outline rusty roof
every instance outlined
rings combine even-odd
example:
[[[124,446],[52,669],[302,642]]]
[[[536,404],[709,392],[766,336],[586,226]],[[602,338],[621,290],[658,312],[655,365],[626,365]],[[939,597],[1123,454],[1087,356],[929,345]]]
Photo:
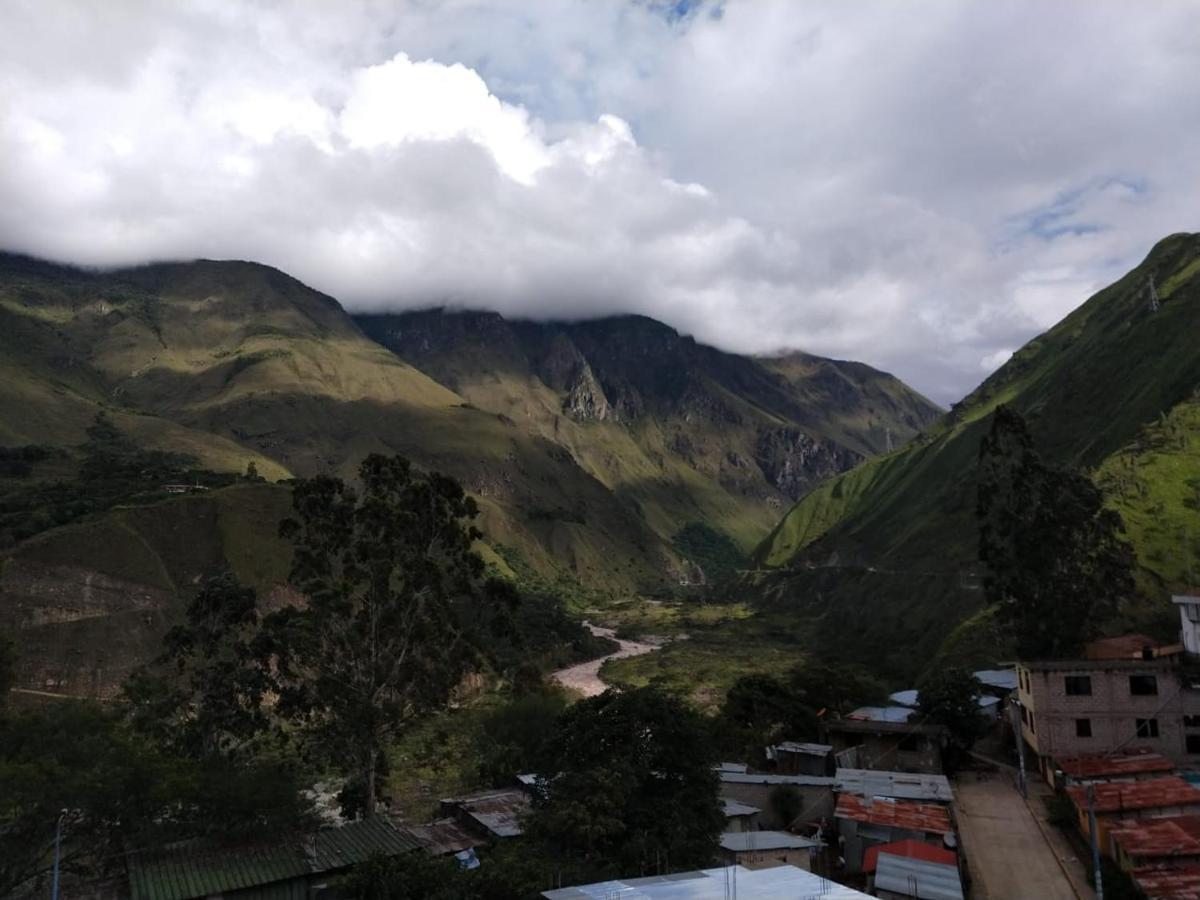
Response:
[[[1176,655],[1182,652],[1183,648],[1178,644],[1167,644],[1143,634],[1129,634],[1095,640],[1085,646],[1085,657],[1092,660],[1117,659],[1141,659],[1147,650],[1152,657]]]
[[[1118,844],[1130,857],[1149,858],[1180,856],[1200,856],[1200,815],[1148,819],[1122,820],[1115,824],[1110,832],[1113,843]]]
[[[942,806],[882,798],[865,798],[850,794],[841,794],[838,798],[835,817],[886,827],[894,827],[923,832],[947,834],[953,832],[947,810]]]
[[[1175,767],[1172,762],[1159,754],[1147,749],[1131,749],[1118,754],[1108,755],[1097,754],[1076,756],[1057,760],[1056,764],[1068,777],[1080,780],[1089,780],[1161,772],[1173,772]]]
[[[446,855],[477,846],[481,842],[463,829],[452,818],[443,818],[424,825],[409,826],[409,830],[431,855]]]
[[[1200,900],[1200,865],[1170,865],[1138,868],[1133,871],[1133,878],[1144,894],[1152,900]]]
[[[1130,782],[1102,782],[1094,785],[1096,812],[1100,814],[1154,808],[1192,806],[1200,808],[1200,790],[1177,775]],[[1086,790],[1084,786],[1067,787],[1067,792],[1077,807],[1084,810],[1087,806]]]
[[[468,816],[477,822],[489,833],[497,837],[515,837],[522,834],[520,819],[530,805],[530,798],[523,790],[503,789],[442,801],[443,808],[452,807],[460,809]]]

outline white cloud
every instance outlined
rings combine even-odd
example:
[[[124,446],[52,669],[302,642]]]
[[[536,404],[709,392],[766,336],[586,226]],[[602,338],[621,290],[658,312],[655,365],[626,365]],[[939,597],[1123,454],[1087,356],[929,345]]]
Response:
[[[213,1],[160,4],[49,0],[0,8],[0,246],[77,262],[104,265],[199,256],[253,258],[279,266],[359,309],[452,302],[536,317],[646,312],[722,347],[751,353],[793,347],[885,365],[941,401],[952,401],[1023,342],[1131,265],[1166,232],[1195,228],[1200,188],[1199,124],[1187,111],[1200,108],[1200,8],[1184,2],[955,3],[709,1],[680,21],[656,3],[523,0],[268,5]]]

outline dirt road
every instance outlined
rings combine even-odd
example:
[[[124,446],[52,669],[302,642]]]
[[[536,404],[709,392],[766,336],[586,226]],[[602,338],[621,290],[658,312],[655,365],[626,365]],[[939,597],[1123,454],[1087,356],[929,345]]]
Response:
[[[604,657],[556,671],[552,677],[565,687],[581,692],[586,697],[596,696],[604,692],[608,686],[599,676],[599,671],[604,662],[611,659],[618,659],[645,654],[660,649],[661,644],[623,640],[615,637],[614,630],[586,623],[584,625],[595,635],[614,639],[619,643],[620,649]]]

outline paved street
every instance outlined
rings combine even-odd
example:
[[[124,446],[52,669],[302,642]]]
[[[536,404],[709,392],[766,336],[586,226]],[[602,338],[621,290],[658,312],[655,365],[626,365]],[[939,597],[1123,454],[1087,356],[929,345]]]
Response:
[[[956,809],[966,857],[973,879],[973,896],[979,900],[1093,900],[1094,895],[1084,880],[1084,862],[1075,857],[1069,845],[1043,820],[1044,832],[1006,774],[993,774],[987,781],[976,781],[972,774],[966,773],[955,786]],[[1041,801],[1031,792],[1031,804],[1036,808]],[[1064,867],[1075,876],[1068,880]]]

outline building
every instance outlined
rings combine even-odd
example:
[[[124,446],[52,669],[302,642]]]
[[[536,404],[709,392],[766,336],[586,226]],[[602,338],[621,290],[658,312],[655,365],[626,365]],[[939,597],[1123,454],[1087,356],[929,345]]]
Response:
[[[877,898],[919,898],[923,900],[964,900],[957,853],[919,841],[907,840],[890,844],[870,848],[865,856],[864,871],[870,876],[869,887]]]
[[[1158,868],[1152,867],[1136,871],[1133,875],[1135,883],[1145,896],[1151,900],[1198,900],[1200,896],[1200,865],[1181,865]]]
[[[865,706],[857,708],[845,716],[846,719],[864,721],[894,723],[905,723],[909,721],[913,713],[911,706],[915,706],[916,691],[912,691],[914,701],[911,705],[875,706]]]
[[[758,869],[782,865],[791,865],[808,871],[812,869],[811,858],[822,845],[818,840],[780,831],[750,831],[746,832],[731,832],[723,834],[720,841],[720,854],[722,861],[752,869]]]
[[[991,670],[980,670],[972,673],[975,679],[980,685],[983,692],[996,696],[1002,699],[1015,690],[1018,686],[1017,675],[1015,668],[1006,668]]]
[[[835,775],[834,791],[839,794],[851,794],[861,797],[877,797],[933,803],[950,804],[953,800],[953,793],[948,779],[943,775],[923,773],[911,773],[843,768],[839,768]]]
[[[819,898],[823,900],[870,900],[869,895],[790,865],[781,865],[755,871],[738,865],[659,876],[622,879],[545,891],[542,895],[547,900],[610,900],[616,898],[635,900],[729,900],[732,896],[742,900],[796,900],[800,898]]]
[[[721,782],[720,793],[724,797],[758,809],[753,822],[760,828],[789,828],[798,823],[782,821],[771,802],[773,793],[781,789],[793,791],[799,796],[801,812],[799,823],[816,823],[832,814],[834,805],[833,792],[834,778],[826,776],[782,775],[770,773],[741,773],[721,770],[718,774]]]
[[[766,757],[776,764],[775,771],[781,774],[827,776],[833,773],[832,746],[827,744],[791,742],[787,741],[766,748]]]
[[[1103,648],[1089,647],[1089,653],[1121,653],[1119,657],[1018,663],[1021,735],[1044,778],[1053,784],[1053,760],[1134,748],[1151,750],[1181,765],[1200,765],[1200,669],[1170,647],[1143,646],[1136,659],[1123,655],[1146,640],[1138,635],[1131,641],[1118,640],[1105,642]]]
[[[134,851],[126,856],[131,900],[192,900],[197,897],[218,900],[305,900],[328,889],[333,878],[370,859],[419,851],[422,845],[412,834],[381,816],[304,836],[272,842],[227,846],[192,840],[156,850]]]
[[[863,798],[852,794],[840,794],[834,814],[842,844],[842,853],[848,873],[862,872],[867,851],[872,847],[909,839],[916,840],[938,847],[957,844],[948,809],[944,806],[876,797]]]
[[[440,801],[440,813],[443,818],[450,818],[469,831],[487,839],[502,839],[520,836],[522,832],[519,820],[521,815],[530,807],[530,797],[523,789],[502,789],[484,792],[456,799],[444,799]]]
[[[1177,776],[1168,776],[1143,781],[1098,783],[1090,786],[1094,792],[1094,805],[1098,831],[1097,838],[1101,850],[1107,854],[1111,851],[1110,832],[1121,819],[1149,819],[1200,814],[1200,789]],[[1080,831],[1086,837],[1090,836],[1087,794],[1088,786],[1076,785],[1065,790],[1075,807]]]
[[[1092,782],[1127,782],[1160,777],[1176,772],[1174,763],[1154,751],[1136,749],[1113,754],[1091,754],[1055,760],[1055,785],[1061,787]]]
[[[424,825],[408,826],[409,831],[419,840],[428,854],[437,856],[455,855],[463,851],[472,849],[485,842],[477,836],[465,830],[452,818],[442,818]]]
[[[743,803],[735,799],[722,796],[721,801],[726,818],[725,833],[731,833],[744,832],[754,830],[757,826],[757,817],[763,812],[760,808]]]
[[[1200,864],[1200,816],[1179,816],[1167,818],[1126,820],[1115,821],[1109,831],[1110,855],[1124,871],[1131,872],[1139,868],[1181,863]]]
[[[822,740],[831,745],[839,767],[914,772],[942,773],[941,750],[946,738],[946,730],[940,725],[842,718],[821,723]]]
[[[991,719],[998,718],[1001,701],[999,697],[989,693],[980,693],[976,700],[981,715]],[[919,706],[920,698],[919,691],[915,689],[907,689],[890,694],[889,699],[898,707],[904,707],[915,711]],[[888,707],[884,710],[894,709],[896,707]]]

